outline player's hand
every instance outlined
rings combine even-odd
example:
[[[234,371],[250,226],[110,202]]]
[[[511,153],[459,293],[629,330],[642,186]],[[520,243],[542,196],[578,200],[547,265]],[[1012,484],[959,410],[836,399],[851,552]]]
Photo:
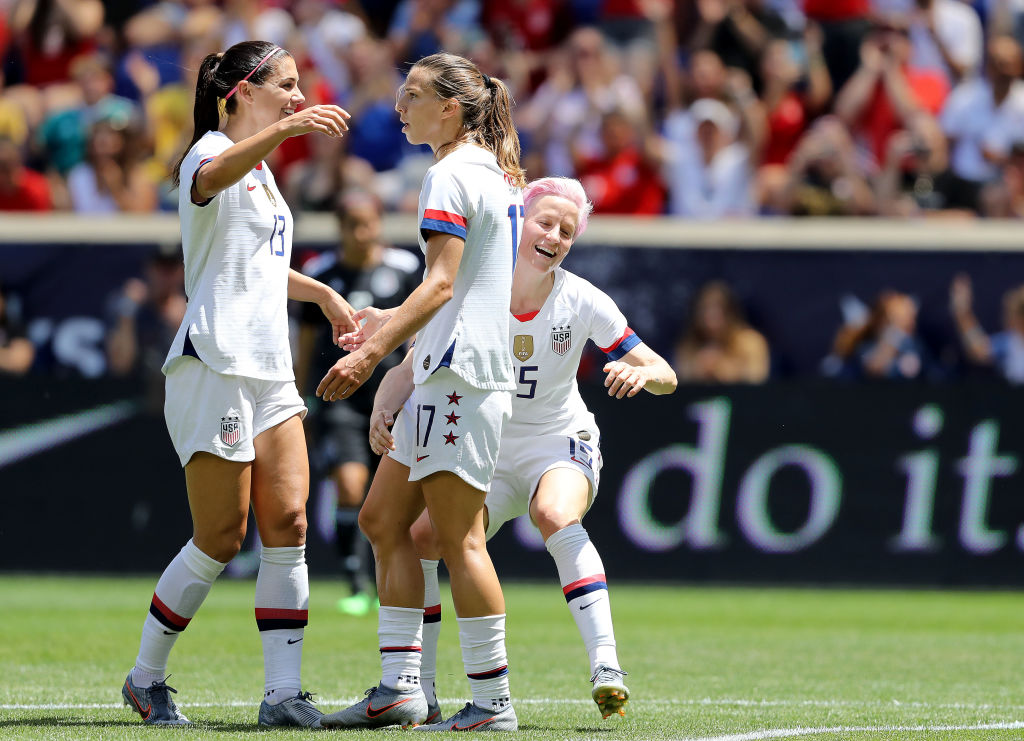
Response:
[[[387,450],[397,450],[390,429],[394,423],[394,416],[390,411],[374,409],[370,418],[369,441],[370,448],[376,455],[383,455]]]
[[[315,394],[325,401],[333,401],[348,398],[370,377],[377,363],[372,361],[362,353],[357,351],[338,360],[319,383]]]
[[[320,132],[332,137],[342,137],[349,129],[347,121],[351,116],[348,112],[338,106],[329,104],[321,104],[299,110],[283,119],[279,123],[288,137],[297,136],[314,132]]]
[[[645,368],[631,365],[620,361],[614,361],[606,364],[602,370],[607,374],[603,385],[609,389],[608,394],[620,399],[626,397],[631,398],[641,391],[647,382],[649,377]]]
[[[371,306],[356,312],[352,317],[356,325],[355,329],[341,336],[338,343],[345,351],[352,351],[357,350],[391,319],[392,312],[375,308]]]
[[[336,345],[341,345],[341,339],[344,334],[358,330],[358,322],[355,318],[356,312],[348,302],[336,292],[332,290],[328,299],[319,305],[325,316],[330,322],[332,326],[332,342]]]

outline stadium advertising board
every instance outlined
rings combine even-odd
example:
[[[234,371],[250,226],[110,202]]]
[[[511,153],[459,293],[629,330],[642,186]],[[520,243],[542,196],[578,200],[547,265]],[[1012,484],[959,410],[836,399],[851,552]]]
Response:
[[[786,384],[734,389],[682,388],[672,397],[643,397],[627,402],[610,400],[596,388],[583,390],[602,427],[603,468],[600,495],[584,522],[604,556],[609,575],[633,578],[763,582],[1007,585],[1022,583],[1021,565],[1024,548],[1024,473],[1019,464],[1024,442],[1024,395],[1018,390],[986,383],[936,387],[893,385],[863,386]],[[549,565],[535,529],[520,521],[493,548],[503,571],[526,575]],[[525,547],[538,558],[515,555]]]
[[[748,388],[681,388],[674,396],[610,400],[599,386],[581,389],[602,425],[603,470],[599,497],[584,522],[602,553],[610,578],[690,581],[966,585],[1017,585],[1023,583],[1024,517],[1021,458],[1024,447],[1024,397],[1020,391],[992,384],[945,386],[871,386],[775,384]],[[0,381],[0,486],[7,514],[0,525],[0,570],[156,571],[190,534],[182,474],[161,419],[134,400],[141,389],[121,382],[32,378]],[[526,522],[509,523],[491,544],[500,573],[517,577],[549,577],[555,570],[535,530]],[[334,572],[332,491],[316,485],[311,498],[309,560],[315,573]],[[231,573],[244,576],[255,561],[253,533]]]

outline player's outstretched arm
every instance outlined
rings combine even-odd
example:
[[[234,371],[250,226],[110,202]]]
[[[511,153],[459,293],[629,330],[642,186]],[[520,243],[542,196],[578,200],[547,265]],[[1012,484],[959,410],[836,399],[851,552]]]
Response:
[[[606,375],[604,384],[610,395],[620,399],[624,397],[633,397],[642,389],[657,395],[673,393],[677,387],[677,378],[671,366],[648,346],[641,342],[624,355],[621,360],[609,362],[603,368]]]
[[[210,198],[239,181],[253,168],[269,155],[287,138],[314,132],[319,132],[331,137],[341,137],[348,129],[347,120],[352,116],[336,105],[323,104],[301,110],[274,123],[254,135],[234,144],[208,163],[200,168],[192,188],[193,201],[198,202]]]
[[[398,411],[411,395],[414,389],[412,362],[413,352],[410,350],[401,364],[389,370],[382,380],[374,399],[374,403],[370,421],[369,444],[374,453],[380,455],[387,450],[395,450],[394,440],[390,430],[393,424]]]
[[[342,335],[358,330],[358,324],[355,318],[356,313],[346,300],[330,287],[293,269],[289,269],[288,282],[288,297],[293,300],[316,303],[321,309],[332,326],[332,341],[338,346]]]
[[[427,270],[424,280],[404,301],[385,324],[357,350],[342,358],[329,370],[318,386],[316,394],[327,402],[346,398],[362,385],[379,362],[420,330],[453,295],[454,285],[465,244],[462,238],[442,233],[435,233],[427,240]]]

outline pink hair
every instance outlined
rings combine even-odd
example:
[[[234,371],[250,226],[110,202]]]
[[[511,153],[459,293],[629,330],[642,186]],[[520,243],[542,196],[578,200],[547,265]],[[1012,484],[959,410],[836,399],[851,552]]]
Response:
[[[533,204],[543,197],[552,196],[563,198],[577,206],[579,212],[577,228],[572,241],[582,236],[587,226],[589,216],[593,209],[593,205],[587,198],[584,188],[578,180],[565,177],[547,177],[532,181],[526,187],[524,193],[524,200],[525,210],[529,211]]]

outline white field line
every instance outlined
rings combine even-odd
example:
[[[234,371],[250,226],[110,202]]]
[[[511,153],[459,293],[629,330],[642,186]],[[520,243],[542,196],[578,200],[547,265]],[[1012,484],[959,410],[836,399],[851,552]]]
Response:
[[[915,710],[954,710],[1011,712],[1024,710],[1024,705],[1003,705],[987,703],[934,703],[893,700],[888,701],[820,700],[781,700],[726,698],[683,699],[679,698],[642,698],[632,704],[685,707],[690,706],[725,707],[786,707],[902,709]],[[72,710],[113,709],[122,707],[124,703],[98,702],[63,703],[0,703],[0,710]],[[515,704],[539,706],[592,706],[593,700],[580,698],[515,698]],[[186,708],[257,707],[259,700],[236,700],[209,702],[179,702],[179,706]],[[317,697],[317,703],[326,706],[344,706],[359,701],[361,696],[335,698]],[[724,736],[707,738],[700,741],[743,741],[747,736]],[[439,698],[441,703],[447,705],[457,705],[465,702],[465,698]],[[794,729],[786,733],[799,731],[804,735],[827,732],[814,729]],[[768,733],[779,733],[783,731],[764,731]],[[750,736],[751,741],[762,737]]]
[[[937,732],[1011,730],[1024,729],[1024,722],[1006,722],[968,725],[928,725],[906,726],[845,726],[809,728],[770,729],[734,734],[686,739],[680,741],[764,741],[770,739],[783,739],[828,734],[865,733],[878,733],[882,734],[918,732],[925,733]]]

